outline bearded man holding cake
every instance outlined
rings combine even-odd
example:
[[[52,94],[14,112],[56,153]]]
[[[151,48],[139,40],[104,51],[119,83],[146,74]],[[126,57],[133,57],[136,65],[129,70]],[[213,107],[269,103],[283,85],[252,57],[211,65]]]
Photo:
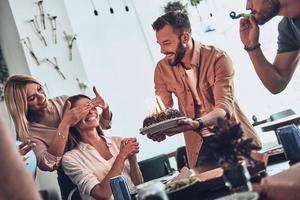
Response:
[[[262,145],[252,125],[240,109],[234,96],[234,85],[233,80],[234,72],[231,60],[225,52],[215,47],[202,44],[193,40],[191,36],[191,26],[187,15],[181,12],[176,11],[167,13],[156,19],[152,26],[156,33],[157,42],[160,46],[160,52],[166,56],[156,65],[154,78],[156,94],[166,108],[172,108],[173,104],[172,93],[178,98],[178,105],[180,113],[188,118],[179,120],[177,127],[153,134],[147,136],[151,139],[159,142],[170,136],[183,132],[185,140],[189,166],[191,168],[203,165],[209,165],[212,161],[207,154],[209,150],[207,146],[210,140],[210,133],[207,128],[216,125],[218,118],[225,118],[240,123],[243,130],[244,138],[253,138],[253,143],[260,147]]]

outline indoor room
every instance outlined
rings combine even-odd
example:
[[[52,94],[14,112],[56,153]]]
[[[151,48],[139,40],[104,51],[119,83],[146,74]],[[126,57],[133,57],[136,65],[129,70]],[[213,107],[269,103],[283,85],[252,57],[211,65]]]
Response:
[[[300,2],[295,0],[122,0],[0,0],[0,132],[7,135],[0,156],[5,164],[1,170],[8,183],[0,183],[0,199],[43,199],[47,200],[72,199],[152,199],[151,194],[158,199],[254,199],[282,199],[283,195],[290,195],[292,199],[300,199],[298,192],[300,185],[298,177],[300,154],[299,108],[300,96],[300,72],[298,66],[300,43]],[[242,176],[230,182],[230,173],[237,174],[242,170]],[[22,185],[28,186],[17,192]]]

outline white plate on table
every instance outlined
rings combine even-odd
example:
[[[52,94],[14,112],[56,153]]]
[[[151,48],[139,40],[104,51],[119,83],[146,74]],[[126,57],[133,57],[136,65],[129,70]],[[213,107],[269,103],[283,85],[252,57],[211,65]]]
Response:
[[[147,127],[143,128],[140,129],[140,133],[144,135],[151,135],[159,132],[162,131],[172,128],[174,128],[178,126],[178,121],[187,118],[185,117],[176,117],[178,118],[174,118],[167,120],[154,124],[151,125]]]
[[[239,193],[235,193],[224,197],[222,197],[215,200],[257,200],[259,196],[257,192],[243,192]]]

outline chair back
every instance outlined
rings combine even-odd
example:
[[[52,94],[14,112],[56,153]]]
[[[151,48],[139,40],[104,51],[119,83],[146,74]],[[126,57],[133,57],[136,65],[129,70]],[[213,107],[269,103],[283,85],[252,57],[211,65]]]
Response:
[[[172,174],[173,172],[171,168],[169,160],[167,155],[166,154],[162,154],[157,156],[141,161],[138,163],[143,176],[145,182],[158,178],[168,175]]]
[[[296,114],[292,109],[288,109],[277,113],[275,113],[270,116],[270,120],[273,121],[286,117],[292,115]]]
[[[176,159],[177,165],[177,169],[179,170],[183,168],[184,166],[189,167],[188,165],[188,161],[187,156],[186,147],[184,146],[177,148],[175,157]]]
[[[252,124],[253,126],[257,126],[268,122],[273,121],[286,117],[296,114],[292,109],[289,109],[285,110],[275,113],[271,115],[270,116],[269,118],[262,120],[258,121],[257,117],[254,114],[252,117],[253,122]]]
[[[269,117],[269,121],[274,121],[280,119],[296,114],[292,109],[286,109],[288,110],[284,110],[273,114]],[[278,135],[278,131],[275,131],[276,139],[277,137],[278,144],[281,144],[281,141]],[[264,132],[263,128],[262,129]]]
[[[278,128],[277,131],[276,131],[280,141],[282,144],[286,158],[290,160],[290,164],[292,164],[296,163],[300,161],[300,131],[298,127],[293,124],[291,124],[286,126]]]
[[[76,187],[72,189],[68,196],[67,200],[82,200],[81,196],[80,195],[79,191],[77,187]]]

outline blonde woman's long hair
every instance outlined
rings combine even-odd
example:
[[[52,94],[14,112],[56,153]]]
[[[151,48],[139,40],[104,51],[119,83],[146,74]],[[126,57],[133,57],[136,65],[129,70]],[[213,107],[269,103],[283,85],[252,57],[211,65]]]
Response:
[[[25,141],[26,139],[30,138],[29,134],[28,125],[28,108],[26,92],[26,85],[32,83],[33,83],[37,84],[41,86],[41,84],[35,79],[30,76],[22,75],[15,75],[10,77],[7,81],[5,85],[4,92],[5,102],[8,110],[14,122],[15,127],[17,134],[17,138],[21,140],[21,141]]]

